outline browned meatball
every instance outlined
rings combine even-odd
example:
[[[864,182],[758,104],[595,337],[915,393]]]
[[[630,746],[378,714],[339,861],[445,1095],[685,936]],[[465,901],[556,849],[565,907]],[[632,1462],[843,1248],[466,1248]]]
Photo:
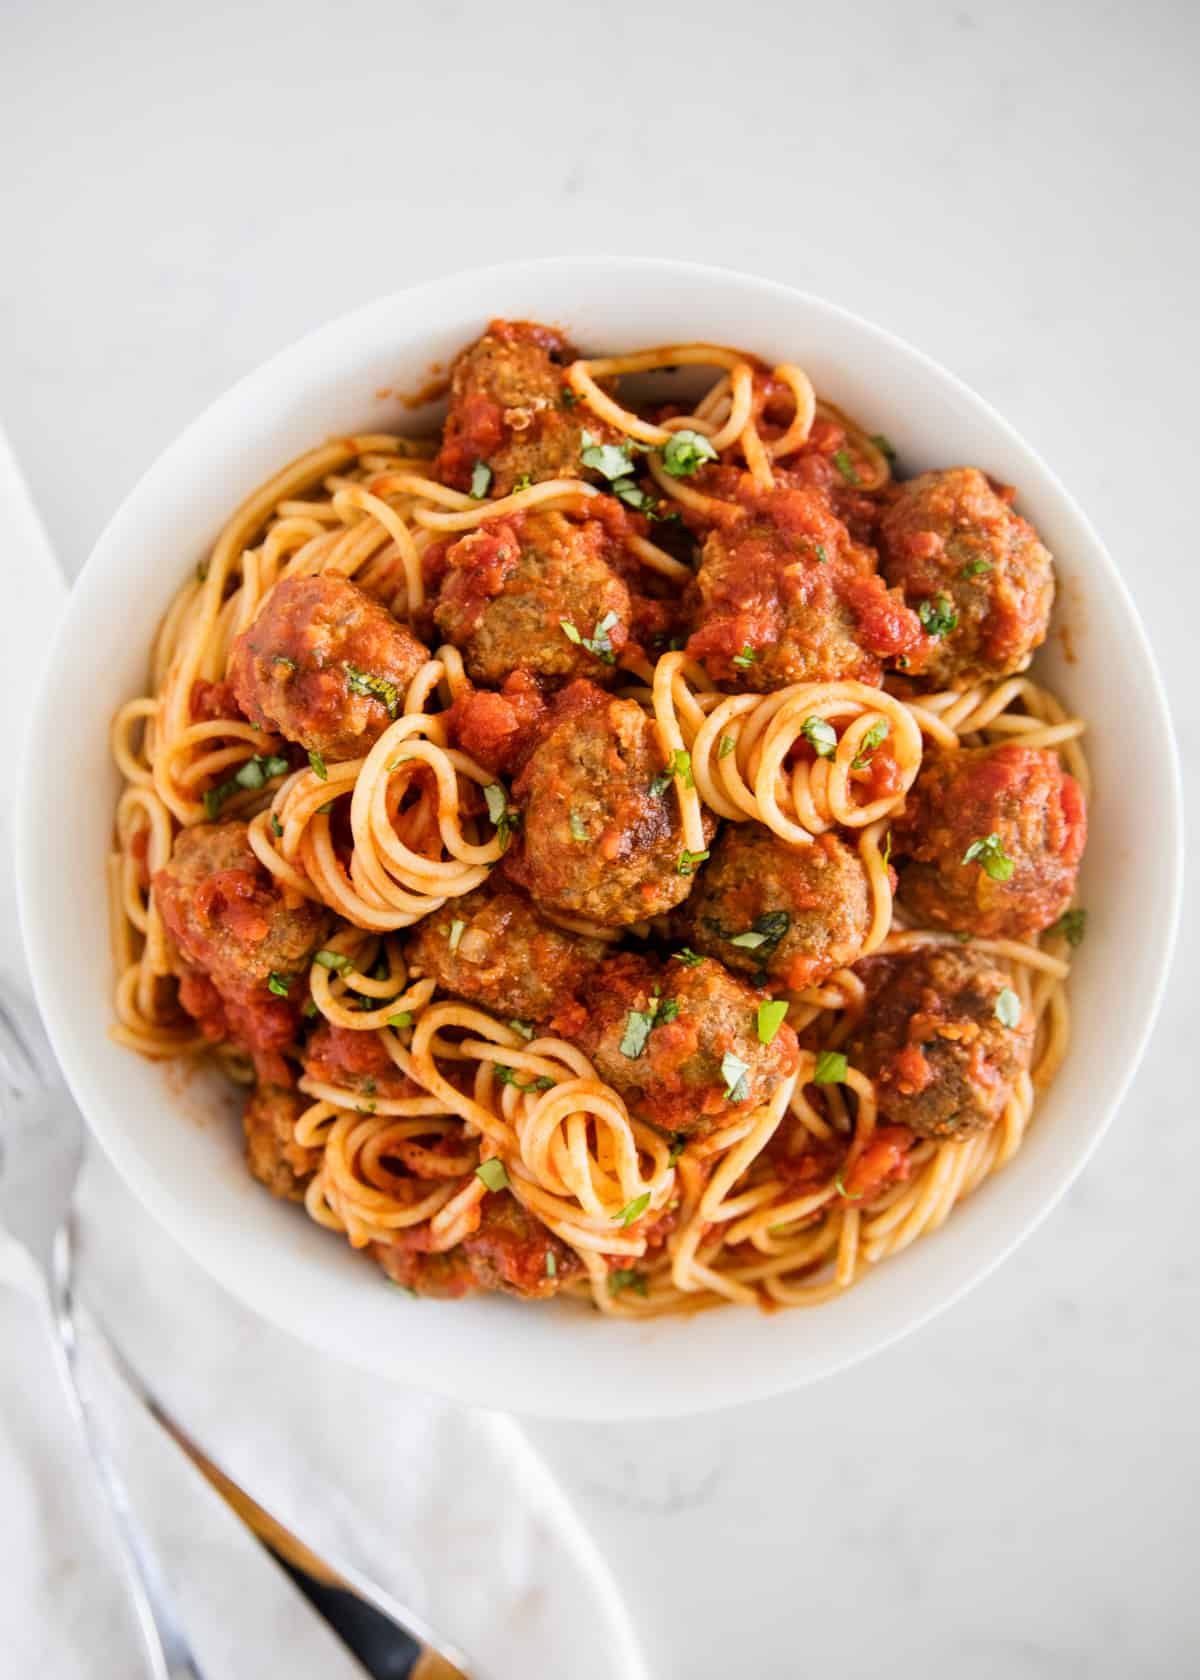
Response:
[[[811,845],[791,848],[757,821],[726,825],[686,907],[694,948],[720,959],[729,967],[796,991],[817,983],[836,968],[853,963],[861,952],[870,920],[870,894],[867,876],[858,854],[833,834],[819,834]]]
[[[309,1100],[290,1088],[260,1082],[248,1096],[243,1113],[246,1161],[253,1176],[275,1196],[298,1201],[303,1198],[305,1186],[319,1165],[320,1151],[295,1143],[294,1124],[310,1104]]]
[[[577,1037],[601,1076],[624,1096],[632,1114],[669,1132],[695,1136],[766,1101],[798,1064],[798,1042],[790,1026],[781,1025],[768,1045],[760,1041],[757,1022],[761,996],[711,958],[688,964],[672,960],[661,966],[635,954],[621,954],[604,963],[589,994],[587,1015]]]
[[[663,768],[652,725],[642,708],[632,701],[614,699],[585,681],[576,681],[559,695],[545,734],[512,787],[523,814],[521,837],[505,859],[506,870],[540,905],[563,915],[586,918],[606,926],[622,926],[670,910],[688,895],[696,862],[685,854],[677,798],[672,786],[650,791]],[[705,813],[706,846],[716,821]]]
[[[741,509],[707,536],[697,579],[701,605],[688,650],[721,686],[767,692],[792,683],[853,679],[871,683],[880,681],[883,659],[911,652],[924,644],[919,619],[875,575],[872,551],[855,544],[818,490],[787,488],[745,495]]]
[[[408,945],[408,960],[413,974],[435,976],[440,988],[480,1004],[501,1017],[534,1022],[548,1021],[559,1015],[592,974],[607,949],[602,942],[568,933],[545,921],[524,895],[502,883],[490,883],[451,901],[418,924]]]
[[[274,730],[329,759],[349,759],[365,754],[402,709],[406,687],[429,655],[424,645],[370,596],[343,578],[323,573],[315,576],[285,578],[273,589],[255,620],[233,645],[228,672],[241,710],[258,727]]]
[[[253,1049],[278,1049],[292,1041],[304,995],[303,974],[328,925],[328,911],[306,900],[292,904],[259,862],[248,844],[246,823],[231,821],[185,829],[176,838],[169,863],[154,876],[153,890],[164,924],[187,963],[207,976],[221,997],[232,1034]],[[190,990],[181,988],[181,997],[187,1007]]]
[[[615,659],[629,638],[631,604],[628,588],[605,559],[610,540],[603,524],[596,520],[574,521],[557,512],[536,512],[484,525],[456,542],[447,555],[448,569],[434,613],[439,630],[464,651],[466,667],[475,682],[499,688],[514,670],[524,670],[550,683],[581,676],[608,683],[615,674]]]
[[[1000,1116],[1018,1077],[1031,1063],[1032,1025],[1021,1016],[1009,975],[985,955],[968,950],[923,945],[904,955],[867,958],[858,969],[868,987],[865,1013],[846,1048],[850,1063],[875,1080],[880,1111],[888,1120],[926,1138],[957,1138],[990,1126]]]
[[[578,1257],[506,1190],[484,1196],[479,1228],[460,1244],[442,1255],[423,1252],[415,1243],[371,1244],[371,1254],[393,1281],[417,1294],[455,1298],[479,1291],[501,1291],[525,1298],[547,1298],[582,1271]]]
[[[574,403],[564,372],[576,354],[559,331],[534,323],[493,320],[485,334],[458,354],[452,367],[450,404],[441,450],[434,464],[435,475],[459,490],[504,496],[526,477],[533,483],[560,476],[581,476],[581,430],[587,427],[599,442],[615,435]],[[478,464],[488,468],[490,477],[483,486],[471,485]]]
[[[1053,561],[1031,525],[1016,514],[978,468],[956,468],[926,473],[901,485],[881,521],[881,567],[889,583],[900,587],[909,606],[916,608],[932,639],[932,645],[910,661],[912,669],[936,686],[968,684],[1022,670],[1046,636],[1054,595]]]
[[[1086,839],[1086,811],[1081,789],[1053,751],[1012,744],[934,755],[923,766],[894,832],[896,848],[911,858],[900,869],[900,902],[923,923],[992,938],[1023,938],[1050,926],[1070,904]]]

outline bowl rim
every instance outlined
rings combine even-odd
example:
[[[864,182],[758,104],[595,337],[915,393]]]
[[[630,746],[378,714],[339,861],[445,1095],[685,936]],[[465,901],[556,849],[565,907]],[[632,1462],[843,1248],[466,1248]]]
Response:
[[[422,1369],[418,1379],[397,1372],[393,1359],[335,1349],[377,1375],[468,1403],[491,1404],[528,1415],[616,1420],[716,1410],[789,1391],[878,1353],[955,1304],[1035,1231],[1082,1171],[1125,1100],[1161,1007],[1178,934],[1183,886],[1183,817],[1179,755],[1160,669],[1125,581],[1088,517],[1043,458],[983,397],[938,362],[891,331],[811,292],[726,267],[660,258],[579,254],[506,262],[448,273],[407,288],[399,288],[330,319],[274,353],[209,402],[138,477],[98,537],[71,591],[45,661],[21,756],[16,817],[17,893],[21,927],[38,1005],[72,1093],[104,1150],[144,1207],[169,1230],[198,1264],[252,1310],[325,1354],[332,1350],[307,1318],[288,1308],[279,1291],[257,1289],[247,1273],[207,1247],[180,1212],[182,1192],[157,1178],[128,1136],[99,1118],[100,1098],[93,1105],[92,1076],[76,1046],[58,978],[60,930],[37,910],[39,811],[46,804],[47,756],[38,746],[61,715],[54,696],[64,650],[103,584],[142,506],[221,419],[259,391],[268,403],[281,373],[317,360],[320,350],[363,331],[402,304],[411,312],[453,282],[486,297],[489,287],[583,271],[593,280],[612,273],[736,288],[749,299],[758,293],[836,320],[860,338],[916,363],[1040,470],[1090,544],[1086,567],[1121,609],[1148,684],[1139,701],[1149,711],[1165,802],[1158,814],[1161,875],[1156,883],[1158,960],[1153,984],[1142,997],[1132,1053],[1105,1093],[1086,1137],[1020,1213],[1003,1239],[891,1326],[878,1327],[855,1345],[831,1348],[800,1371],[725,1373],[716,1384],[660,1402],[589,1401],[586,1393],[567,1406],[523,1380],[516,1400],[494,1382],[474,1396],[435,1369]]]

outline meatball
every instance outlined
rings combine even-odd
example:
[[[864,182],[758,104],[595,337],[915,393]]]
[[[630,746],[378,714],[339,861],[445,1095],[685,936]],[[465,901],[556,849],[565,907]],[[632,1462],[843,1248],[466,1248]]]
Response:
[[[1033,1038],[1031,1023],[1022,1018],[1012,1027],[1002,1019],[1016,1004],[1009,976],[987,956],[968,950],[923,945],[903,955],[867,958],[858,969],[868,988],[865,1012],[846,1047],[850,1063],[874,1079],[880,1112],[889,1121],[925,1138],[958,1138],[991,1125],[1000,1116],[1019,1076],[1030,1064]]]
[[[406,687],[429,656],[424,644],[365,592],[342,577],[326,574],[282,579],[272,591],[257,617],[233,645],[228,674],[242,712],[258,727],[275,730],[307,749],[331,759],[350,759],[365,754],[402,709]]]
[[[791,488],[745,495],[739,513],[707,535],[697,578],[701,606],[687,652],[703,662],[714,682],[764,693],[793,683],[853,679],[876,684],[881,679],[881,660],[917,650],[926,641],[919,620],[875,573],[872,552],[855,544],[820,492]]]
[[[433,616],[440,631],[464,651],[466,668],[475,682],[498,688],[518,668],[553,683],[584,675],[603,683],[615,675],[615,659],[630,636],[631,601],[626,585],[606,561],[609,538],[603,523],[590,519],[576,522],[557,512],[536,512],[486,524],[456,542],[447,555],[447,572]]]
[[[590,978],[608,949],[601,941],[577,936],[546,922],[524,895],[502,884],[489,883],[462,897],[451,900],[440,910],[422,919],[409,942],[407,956],[412,973],[435,976],[440,988],[480,1004],[501,1017],[540,1022],[556,1018]]]
[[[478,463],[490,468],[488,489],[493,496],[507,495],[524,478],[536,482],[561,476],[580,476],[581,422],[563,371],[576,354],[559,331],[534,323],[493,320],[483,336],[460,352],[452,365],[450,402],[441,449],[432,470],[442,481],[462,491],[472,489],[472,476]],[[609,430],[589,417],[585,424],[598,439],[609,437]]]
[[[305,1048],[303,1062],[305,1076],[311,1081],[350,1091],[365,1099],[397,1099],[421,1095],[421,1088],[408,1078],[392,1059],[378,1033],[373,1030],[357,1031],[322,1020],[312,1033]]]
[[[455,1298],[479,1291],[501,1291],[525,1298],[547,1298],[582,1271],[578,1256],[506,1190],[483,1196],[479,1228],[449,1251],[434,1255],[419,1248],[420,1236],[414,1233],[415,1240],[372,1244],[371,1253],[392,1280],[417,1294]]]
[[[247,1098],[243,1113],[245,1156],[251,1174],[275,1196],[292,1200],[303,1199],[306,1182],[312,1177],[319,1163],[320,1151],[295,1143],[294,1125],[310,1102],[291,1089],[268,1083],[259,1083]]]
[[[880,523],[881,567],[889,583],[900,587],[908,604],[916,607],[931,634],[932,643],[910,667],[935,685],[965,685],[1023,670],[1046,635],[1054,596],[1053,561],[1031,525],[1015,513],[978,468],[956,468],[926,473],[901,485]]]
[[[798,1066],[798,1044],[792,1028],[781,1024],[768,1046],[760,1042],[757,1029],[758,993],[708,957],[688,965],[672,960],[661,966],[633,953],[610,958],[600,969],[589,997],[589,1011],[578,1038],[600,1076],[622,1094],[633,1114],[665,1131],[691,1136],[704,1134],[722,1122],[762,1104]]]
[[[1071,903],[1086,836],[1086,812],[1082,791],[1053,750],[1006,745],[938,754],[925,762],[894,831],[896,847],[910,856],[900,871],[899,899],[921,923],[991,938],[1023,938],[1050,926]]]
[[[329,923],[327,910],[305,899],[293,905],[256,858],[248,842],[246,823],[230,821],[186,829],[177,836],[168,864],[154,875],[153,892],[165,927],[175,941],[185,965],[180,1000],[201,1018],[214,1019],[213,990],[219,995],[231,1034],[252,1049],[279,1049],[293,1040],[303,997],[302,976]],[[207,977],[212,989],[197,983],[188,967]]]
[[[637,703],[612,698],[589,683],[580,680],[563,691],[551,713],[548,728],[511,790],[524,815],[520,840],[505,857],[505,871],[545,909],[616,927],[669,911],[689,894],[694,863],[685,853],[677,798],[672,787],[650,791],[663,768],[652,723]],[[705,812],[705,841],[715,828],[715,819]]]
[[[870,894],[867,875],[857,852],[833,834],[819,834],[810,846],[790,847],[758,822],[726,825],[687,905],[692,944],[698,950],[720,959],[728,967],[797,991],[818,982],[835,969],[853,963],[861,952],[870,923]]]

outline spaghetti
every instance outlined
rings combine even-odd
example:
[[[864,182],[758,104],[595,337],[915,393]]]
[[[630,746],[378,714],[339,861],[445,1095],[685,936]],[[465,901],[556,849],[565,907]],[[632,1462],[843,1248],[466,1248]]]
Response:
[[[609,1315],[649,1316],[727,1303],[799,1306],[829,1301],[929,1231],[1014,1155],[1067,1048],[1069,959],[1083,916],[1067,907],[1083,833],[1046,819],[1046,858],[1026,858],[991,813],[1010,784],[1049,809],[1062,786],[1090,790],[1080,722],[1025,671],[1045,623],[1001,626],[1025,647],[988,667],[976,649],[998,561],[974,551],[946,572],[940,522],[986,493],[1025,532],[993,486],[893,481],[888,447],[815,393],[802,368],[703,343],[585,360],[545,328],[498,322],[456,362],[448,424],[439,440],[360,434],[313,449],[250,495],[167,609],[150,655],[148,688],[115,716],[111,751],[123,781],[109,871],[117,1041],[151,1058],[215,1053],[234,1077],[255,1085],[252,1155],[286,1157],[277,1185],[401,1281],[453,1295],[479,1286],[584,1296]],[[430,636],[453,597],[475,633],[503,634],[498,600],[522,627],[503,690],[476,680],[470,640]],[[630,615],[620,628],[570,593],[586,581],[582,531]],[[644,871],[616,896],[559,893],[564,872],[630,868]],[[910,976],[962,986],[910,1008],[894,1045],[882,1023]],[[621,806],[603,784],[649,751],[660,773]],[[1003,1069],[993,1110],[956,1055],[964,1042]],[[688,400],[627,401],[624,381],[669,370]],[[688,911],[698,879],[706,906],[731,883],[725,918]],[[399,663],[351,659],[369,632]],[[912,914],[944,880],[946,918]],[[955,797],[930,814],[931,763]],[[922,681],[923,661],[941,674],[962,647],[960,678]],[[528,942],[497,958],[497,927]],[[938,1095],[954,1080],[958,1111],[946,1119]],[[304,579],[314,608],[286,617]],[[758,910],[782,880],[793,898]]]

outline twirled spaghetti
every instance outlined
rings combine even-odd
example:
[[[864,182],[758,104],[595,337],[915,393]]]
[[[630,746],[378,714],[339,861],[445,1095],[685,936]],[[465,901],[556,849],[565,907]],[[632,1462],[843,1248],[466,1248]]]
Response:
[[[118,1040],[151,1057],[212,1053],[254,1089],[245,1122],[252,1170],[411,1288],[455,1295],[480,1287],[586,1296],[606,1313],[644,1316],[729,1302],[806,1306],[830,1299],[927,1232],[1014,1154],[1068,1045],[1068,960],[1083,920],[1069,905],[1089,783],[1079,721],[1025,671],[1049,614],[1051,562],[1001,490],[970,468],[893,483],[890,447],[815,393],[802,368],[706,343],[580,359],[551,328],[498,322],[454,364],[449,420],[436,440],[367,433],[316,447],[251,494],[167,610],[149,659],[149,686],[113,720],[112,753],[123,780],[109,870]]]

